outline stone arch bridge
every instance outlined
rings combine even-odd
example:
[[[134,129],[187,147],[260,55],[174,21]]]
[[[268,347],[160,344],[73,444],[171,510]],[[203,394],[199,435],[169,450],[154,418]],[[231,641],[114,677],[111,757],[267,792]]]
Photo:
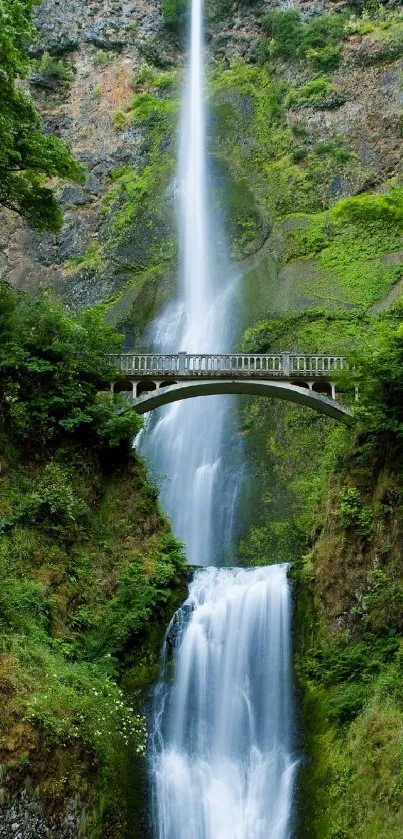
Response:
[[[343,356],[308,355],[286,352],[274,354],[191,354],[180,352],[176,354],[125,354],[109,356],[118,372],[110,387],[113,392],[124,392],[130,396],[130,407],[140,414],[146,413],[160,406],[196,396],[233,393],[273,397],[303,405],[346,424],[352,421],[352,413],[337,400],[335,379],[340,372],[348,369],[347,361]]]

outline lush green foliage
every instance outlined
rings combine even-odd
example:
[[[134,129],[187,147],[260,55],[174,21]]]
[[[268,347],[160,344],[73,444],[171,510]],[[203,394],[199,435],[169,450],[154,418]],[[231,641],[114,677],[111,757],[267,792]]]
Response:
[[[276,42],[276,48],[277,54],[286,59],[293,58],[296,54],[301,42],[301,24],[299,12],[295,10],[282,10],[284,11],[272,12],[265,16],[263,24],[266,32],[272,36]]]
[[[400,190],[394,187],[389,193],[378,195],[363,194],[339,201],[329,212],[312,215],[293,215],[292,226],[288,234],[288,247],[287,260],[316,259],[323,278],[323,298],[366,307],[385,297],[396,282],[401,279],[403,268],[399,255],[402,243],[402,234],[400,217]],[[308,294],[308,285],[301,284],[301,291]],[[336,149],[336,156],[344,153],[344,148]],[[329,153],[336,159],[332,147]]]
[[[184,586],[185,568],[182,547],[173,539],[167,522],[158,509],[158,490],[148,481],[145,469],[132,452],[132,439],[141,422],[120,398],[102,393],[116,373],[105,354],[120,348],[120,337],[103,320],[99,312],[87,311],[75,318],[49,296],[36,299],[15,293],[4,282],[0,289],[0,386],[2,406],[0,436],[0,647],[2,663],[2,714],[0,733],[8,784],[26,772],[26,764],[37,794],[51,813],[83,789],[89,815],[88,836],[113,836],[113,820],[124,823],[124,786],[134,754],[145,755],[145,722],[138,709],[117,684],[133,662],[137,664],[130,682],[146,684],[155,676],[162,633]]]
[[[322,107],[328,101],[329,95],[333,93],[333,85],[331,79],[326,76],[318,77],[308,82],[300,88],[291,88],[286,101],[287,106],[303,108],[306,107]]]
[[[170,29],[177,30],[181,25],[183,23],[188,10],[189,5],[188,0],[162,0],[162,11],[165,25]]]
[[[306,106],[333,107],[340,100],[339,93],[333,92],[332,83],[328,77],[320,77],[304,86],[295,89],[279,81],[278,75],[271,75],[268,64],[258,67],[234,62],[229,70],[216,69],[212,75],[211,86],[215,136],[213,151],[220,164],[224,166],[232,185],[226,197],[232,215],[238,215],[239,209],[238,195],[245,193],[245,214],[251,220],[239,238],[231,228],[231,236],[244,252],[256,235],[262,236],[262,216],[277,219],[294,212],[316,213],[325,210],[337,202],[341,188],[354,192],[359,189],[365,173],[353,152],[347,148],[344,138],[334,133],[326,142],[313,144],[304,120],[291,121],[284,108],[288,94],[297,102],[301,117]]]
[[[271,52],[275,56],[277,55],[284,59],[307,58],[316,69],[329,70],[335,69],[339,65],[341,52],[339,45],[344,36],[344,15],[327,15],[323,17],[313,17],[307,23],[302,22],[298,10],[287,10],[270,12],[265,16],[263,24],[265,30],[273,39]]]
[[[387,223],[401,222],[403,218],[403,188],[399,187],[392,187],[388,192],[380,195],[372,194],[364,194],[347,198],[340,201],[337,206],[332,209],[332,216],[344,222],[369,222],[381,219]]]
[[[114,367],[106,355],[119,350],[121,338],[113,329],[105,324],[102,314],[88,309],[76,318],[72,318],[61,305],[49,297],[35,299],[23,294],[15,294],[7,284],[3,283],[0,288],[0,401],[1,433],[6,440],[17,448],[38,451],[53,449],[64,441],[78,440],[99,450],[110,447],[129,446],[134,433],[139,429],[140,421],[133,412],[119,413],[118,408],[125,404],[107,392],[109,383],[114,375]]]
[[[399,305],[379,321],[372,345],[365,348],[365,353],[358,356],[356,378],[360,393],[358,413],[363,433],[367,442],[366,451],[370,442],[376,447],[387,444],[387,441],[395,441],[400,447],[403,433],[403,308]]]
[[[307,56],[314,69],[323,72],[331,72],[337,69],[340,63],[341,49],[339,46],[332,46],[331,44],[319,49],[309,49],[307,52]]]
[[[74,72],[72,68],[71,62],[63,59],[59,59],[46,52],[42,54],[40,59],[33,60],[32,65],[36,72],[43,77],[55,80],[66,85],[74,79]]]
[[[39,117],[30,98],[23,92],[18,84],[18,78],[26,76],[29,69],[28,45],[34,34],[31,17],[34,0],[1,0],[0,5],[0,197],[0,204],[22,215],[29,224],[40,229],[58,230],[62,222],[62,215],[52,191],[45,184],[47,178],[57,176],[79,180],[83,177],[82,168],[73,158],[66,144],[54,136],[45,136],[41,130]]]

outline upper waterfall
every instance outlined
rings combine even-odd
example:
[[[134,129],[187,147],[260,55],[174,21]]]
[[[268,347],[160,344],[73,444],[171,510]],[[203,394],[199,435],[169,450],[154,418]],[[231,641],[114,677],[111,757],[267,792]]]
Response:
[[[209,244],[211,240],[208,230],[209,224],[206,192],[207,188],[206,143],[206,117],[204,103],[203,20],[203,0],[195,0],[191,19],[190,52],[186,86],[182,109],[180,125],[180,143],[178,169],[180,208],[181,279],[186,321],[184,341],[186,349],[201,350],[200,344],[203,316],[212,296]]]
[[[188,65],[180,123],[177,189],[179,222],[180,286],[178,300],[163,311],[153,329],[154,346],[161,352],[181,350],[223,352],[231,346],[234,305],[238,281],[224,257],[218,223],[214,213],[214,197],[208,163],[207,132],[208,116],[206,107],[203,32],[203,0],[193,0]],[[238,457],[241,440],[227,432],[234,427],[229,397],[219,396],[192,400],[188,403],[177,403],[162,410],[142,440],[142,450],[159,476],[163,476],[161,500],[172,520],[176,535],[185,543],[189,563],[196,565],[209,565],[228,561],[231,532],[234,519],[233,510],[242,473]],[[231,453],[225,441],[231,438]]]

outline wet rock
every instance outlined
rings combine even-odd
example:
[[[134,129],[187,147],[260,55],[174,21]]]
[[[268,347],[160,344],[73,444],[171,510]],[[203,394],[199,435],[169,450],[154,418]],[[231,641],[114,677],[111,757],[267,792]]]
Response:
[[[358,35],[349,39],[345,49],[346,60],[350,64],[358,66],[368,66],[385,61],[392,57],[391,53],[392,49],[391,45],[383,41],[378,41],[369,36],[365,36],[361,38]]]
[[[29,84],[37,87],[51,91],[58,91],[63,85],[60,79],[50,76],[44,76],[38,73],[32,73],[29,77]]]
[[[104,193],[105,189],[100,181],[92,171],[87,177],[85,187],[86,192],[92,195],[100,196]],[[83,202],[81,203],[85,203],[85,196]]]
[[[58,199],[61,204],[65,206],[78,205],[82,205],[87,203],[87,198],[82,187],[75,185],[67,185],[58,195]]]

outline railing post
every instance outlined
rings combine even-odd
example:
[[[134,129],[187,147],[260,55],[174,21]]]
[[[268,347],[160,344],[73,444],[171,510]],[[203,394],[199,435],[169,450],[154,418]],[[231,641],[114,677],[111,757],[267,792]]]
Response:
[[[282,375],[285,376],[289,377],[290,375],[290,357],[291,353],[289,352],[283,352],[281,358],[282,356]]]
[[[187,353],[185,352],[179,352],[178,355],[179,361],[178,372],[181,373],[185,373],[186,369],[186,359]]]

